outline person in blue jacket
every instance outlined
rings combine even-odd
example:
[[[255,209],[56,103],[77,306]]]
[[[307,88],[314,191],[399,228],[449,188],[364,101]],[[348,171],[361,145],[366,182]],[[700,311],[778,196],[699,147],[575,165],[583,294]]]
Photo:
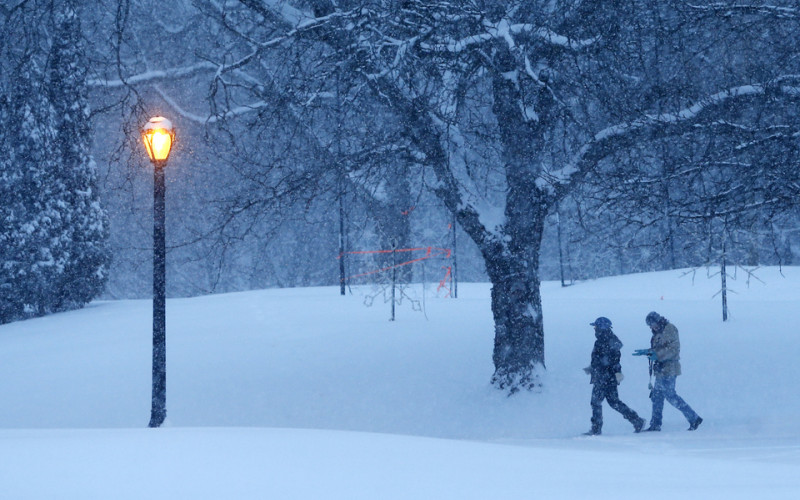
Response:
[[[594,327],[596,339],[591,356],[591,364],[583,370],[592,377],[590,382],[593,386],[591,398],[592,415],[591,420],[591,428],[585,435],[600,435],[603,423],[602,410],[602,402],[606,400],[611,408],[622,414],[624,418],[632,424],[636,433],[640,432],[646,421],[619,399],[617,387],[623,379],[620,362],[620,351],[623,345],[619,338],[613,333],[611,321],[605,317],[599,317],[590,325]]]

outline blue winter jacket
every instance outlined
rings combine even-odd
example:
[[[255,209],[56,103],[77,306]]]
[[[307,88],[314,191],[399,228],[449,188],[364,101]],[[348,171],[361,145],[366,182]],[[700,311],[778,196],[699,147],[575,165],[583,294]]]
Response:
[[[616,381],[615,374],[621,372],[620,358],[620,351],[623,345],[619,338],[610,330],[595,330],[596,339],[591,357],[591,384],[616,385]]]

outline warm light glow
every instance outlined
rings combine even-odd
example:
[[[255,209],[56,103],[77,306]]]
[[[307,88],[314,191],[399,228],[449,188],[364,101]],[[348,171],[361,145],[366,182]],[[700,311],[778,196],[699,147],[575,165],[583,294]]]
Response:
[[[168,119],[161,117],[154,117],[142,128],[142,138],[151,161],[166,161],[169,156],[175,135],[172,124]]]
[[[154,130],[146,134],[145,139],[145,145],[151,160],[163,160],[168,158],[171,146],[171,138],[169,134],[162,130]]]

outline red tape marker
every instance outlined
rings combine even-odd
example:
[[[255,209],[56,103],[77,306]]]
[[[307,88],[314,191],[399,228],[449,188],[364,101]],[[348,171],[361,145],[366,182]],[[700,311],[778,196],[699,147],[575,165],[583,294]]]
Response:
[[[443,287],[447,292],[444,297],[446,298],[451,296],[451,290],[446,285],[447,282],[451,275],[451,266],[447,266],[443,268],[446,269],[446,274],[439,283],[437,290],[437,294]]]
[[[422,257],[405,261],[401,263],[375,270],[346,277],[344,280],[348,281],[354,278],[375,274],[415,263],[436,257],[451,258],[451,249],[432,247],[420,247],[418,248],[409,248],[389,250],[357,251],[345,252],[336,257],[339,259],[346,255],[382,254],[400,252],[408,252],[425,250],[426,254]],[[450,268],[448,268],[447,274],[440,284],[437,291],[443,287],[443,283],[450,274]]]

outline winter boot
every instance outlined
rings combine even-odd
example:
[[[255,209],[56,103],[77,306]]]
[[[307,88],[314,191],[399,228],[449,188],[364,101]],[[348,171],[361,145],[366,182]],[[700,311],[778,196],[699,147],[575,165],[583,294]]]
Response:
[[[636,433],[640,433],[644,427],[645,421],[643,418],[639,417],[638,419],[633,422],[634,428],[634,432]]]
[[[696,430],[703,421],[703,419],[702,418],[698,416],[694,421],[690,423],[689,431],[692,431]]]

